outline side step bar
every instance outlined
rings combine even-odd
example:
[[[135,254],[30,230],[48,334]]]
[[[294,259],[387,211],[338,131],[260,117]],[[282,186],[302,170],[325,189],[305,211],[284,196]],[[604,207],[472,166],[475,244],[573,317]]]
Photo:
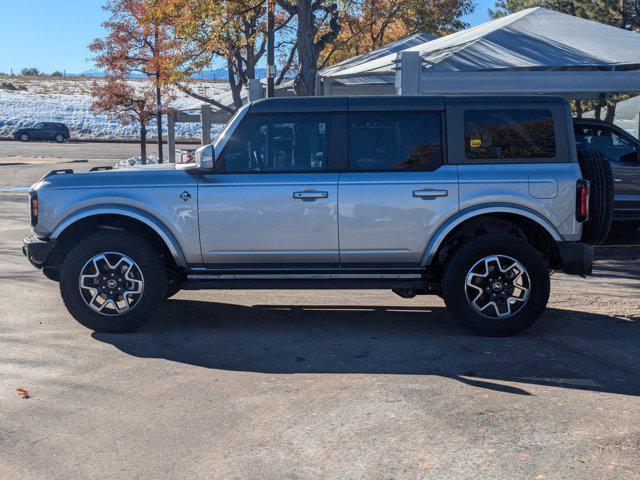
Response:
[[[240,273],[236,274],[201,272],[189,274],[181,287],[186,290],[193,289],[402,289],[429,290],[428,285],[422,273]]]

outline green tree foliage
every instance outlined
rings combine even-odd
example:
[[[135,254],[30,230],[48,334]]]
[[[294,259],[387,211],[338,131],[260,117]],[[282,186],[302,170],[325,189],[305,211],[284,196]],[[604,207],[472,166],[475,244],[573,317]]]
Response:
[[[24,76],[39,76],[42,74],[41,73],[38,68],[32,67],[26,67],[21,69],[21,75]]]
[[[523,9],[534,7],[542,7],[621,28],[633,31],[640,29],[640,0],[497,0],[494,9],[489,10],[490,15],[495,18],[514,13]]]

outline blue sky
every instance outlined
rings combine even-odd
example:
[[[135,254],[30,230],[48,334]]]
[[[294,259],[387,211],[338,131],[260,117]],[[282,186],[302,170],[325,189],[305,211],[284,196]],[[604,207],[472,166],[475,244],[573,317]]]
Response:
[[[54,2],[50,0],[0,0],[0,72],[9,73],[12,68],[14,72],[19,72],[22,67],[35,67],[49,74],[56,70],[79,73],[93,68],[89,58],[90,54],[87,47],[90,42],[104,33],[100,25],[107,18],[102,8],[104,0],[65,0]],[[476,12],[464,19],[473,26],[488,20],[487,9],[493,4],[493,0],[477,0]]]

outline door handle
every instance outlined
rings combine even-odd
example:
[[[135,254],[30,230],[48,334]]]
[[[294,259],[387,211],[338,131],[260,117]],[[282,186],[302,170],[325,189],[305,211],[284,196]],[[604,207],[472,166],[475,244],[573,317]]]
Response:
[[[448,190],[413,190],[413,197],[425,199],[431,199],[439,197],[448,197]]]
[[[296,199],[304,200],[317,199],[328,198],[329,194],[325,191],[302,191],[300,192],[293,192],[293,198]]]

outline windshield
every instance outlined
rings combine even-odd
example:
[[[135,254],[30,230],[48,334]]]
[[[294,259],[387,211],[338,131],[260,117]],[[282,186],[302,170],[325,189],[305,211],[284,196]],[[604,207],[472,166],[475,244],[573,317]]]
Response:
[[[244,116],[249,108],[249,105],[245,105],[238,110],[236,112],[231,118],[221,132],[215,139],[212,144],[216,155],[221,152],[228,140],[230,136]]]

